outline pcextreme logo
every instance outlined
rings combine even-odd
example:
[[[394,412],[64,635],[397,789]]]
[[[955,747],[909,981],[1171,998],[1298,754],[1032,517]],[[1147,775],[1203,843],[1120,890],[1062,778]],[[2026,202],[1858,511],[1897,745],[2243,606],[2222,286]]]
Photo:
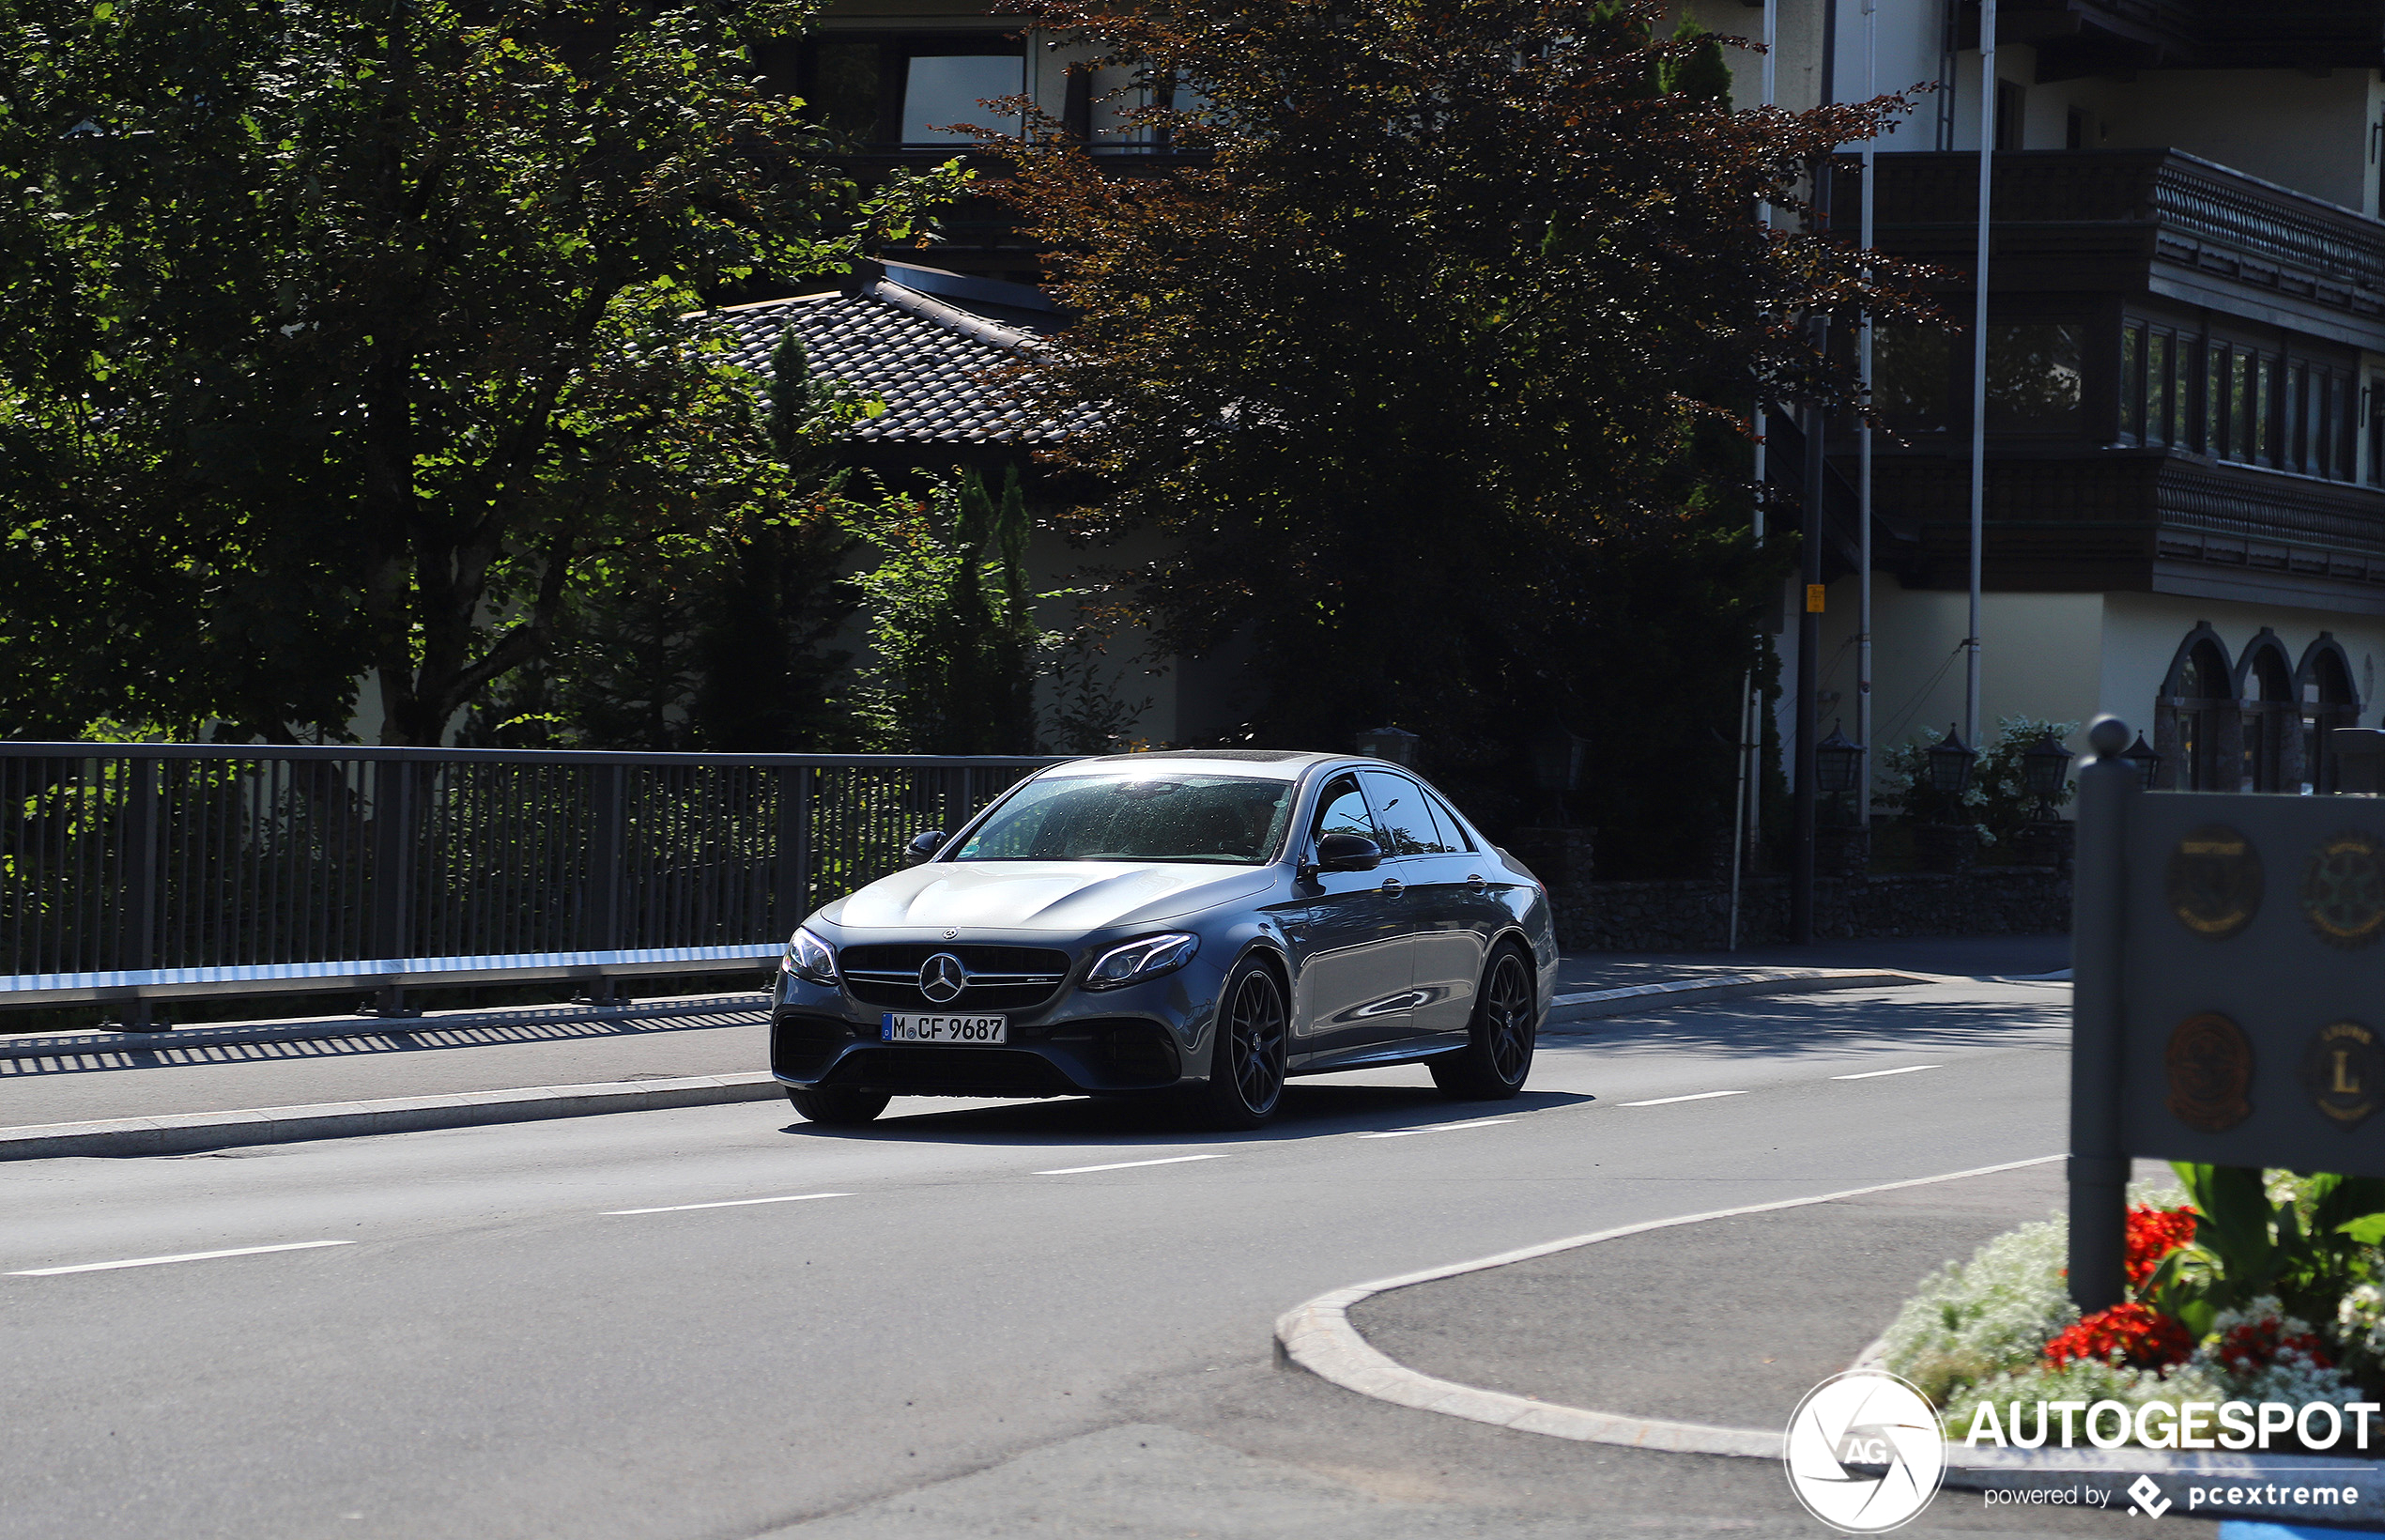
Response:
[[[1868,1534],[1897,1529],[1921,1513],[1936,1495],[1945,1473],[1945,1433],[1934,1408],[1912,1384],[1886,1373],[1857,1368],[1824,1379],[1801,1401],[1788,1425],[1783,1458],[1790,1486],[1808,1513],[1843,1532]]]

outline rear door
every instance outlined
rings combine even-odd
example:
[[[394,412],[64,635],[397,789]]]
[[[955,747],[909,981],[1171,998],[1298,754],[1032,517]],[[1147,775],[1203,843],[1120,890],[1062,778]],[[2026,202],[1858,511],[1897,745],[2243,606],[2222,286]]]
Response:
[[[1401,918],[1411,935],[1412,1002],[1402,1028],[1407,1036],[1418,1038],[1466,1032],[1473,1007],[1473,994],[1483,971],[1485,941],[1473,920],[1473,894],[1466,879],[1480,868],[1469,869],[1463,847],[1453,850],[1451,835],[1435,813],[1429,794],[1414,780],[1393,772],[1369,769],[1360,772],[1377,820],[1398,856]]]
[[[1307,906],[1290,940],[1295,966],[1293,1055],[1297,1057],[1350,1049],[1391,1039],[1404,1032],[1412,990],[1409,935],[1398,887],[1384,889],[1396,863],[1365,872],[1319,872],[1306,884]],[[1382,843],[1355,774],[1344,771],[1323,787],[1302,839],[1300,860],[1315,861],[1316,841],[1329,833],[1349,833]]]

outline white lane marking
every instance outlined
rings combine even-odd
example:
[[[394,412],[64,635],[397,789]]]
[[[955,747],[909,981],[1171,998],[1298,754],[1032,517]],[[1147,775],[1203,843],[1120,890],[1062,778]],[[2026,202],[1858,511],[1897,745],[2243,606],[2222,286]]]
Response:
[[[634,1215],[812,1200],[855,1195],[844,1193],[824,1193],[759,1198],[603,1211],[608,1216]]]
[[[1886,1070],[1829,1077],[1835,1080],[1847,1081],[1898,1075],[1940,1068],[1940,1065],[1917,1065]]]
[[[1620,1104],[1626,1107],[1644,1107],[1747,1094],[1740,1090],[1724,1090],[1640,1101]]]
[[[1223,1153],[1211,1154],[1201,1154],[1037,1171],[1037,1175],[1058,1175],[1080,1174],[1226,1158]]]
[[[1369,1139],[1401,1137],[1503,1125],[1513,1120],[1508,1118],[1490,1118],[1473,1121],[1401,1130],[1362,1133],[1355,1136]]]
[[[47,1276],[108,1270],[238,1256],[349,1245],[356,1242],[346,1240],[317,1240],[312,1241],[231,1249],[14,1271],[11,1276]]]

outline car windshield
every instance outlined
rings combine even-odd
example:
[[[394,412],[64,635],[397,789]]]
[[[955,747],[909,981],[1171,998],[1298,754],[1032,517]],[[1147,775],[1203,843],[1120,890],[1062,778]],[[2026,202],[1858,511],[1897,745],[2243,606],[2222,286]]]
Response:
[[[1293,801],[1294,781],[1176,773],[1128,774],[1073,777],[1032,781],[1000,805],[957,851],[954,860],[1102,860],[1259,864],[1277,847]]]

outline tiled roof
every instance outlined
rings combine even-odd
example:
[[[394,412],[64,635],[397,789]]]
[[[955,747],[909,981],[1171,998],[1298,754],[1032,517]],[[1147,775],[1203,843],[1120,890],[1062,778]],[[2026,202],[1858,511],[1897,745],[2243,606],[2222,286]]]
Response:
[[[767,378],[770,355],[786,327],[794,326],[805,344],[815,377],[839,380],[885,402],[883,414],[853,424],[845,438],[873,443],[1038,443],[1058,438],[1052,424],[1031,421],[992,377],[996,370],[1034,358],[1042,346],[1028,326],[992,318],[885,277],[872,275],[852,292],[791,298],[708,313],[736,333],[735,362]]]

